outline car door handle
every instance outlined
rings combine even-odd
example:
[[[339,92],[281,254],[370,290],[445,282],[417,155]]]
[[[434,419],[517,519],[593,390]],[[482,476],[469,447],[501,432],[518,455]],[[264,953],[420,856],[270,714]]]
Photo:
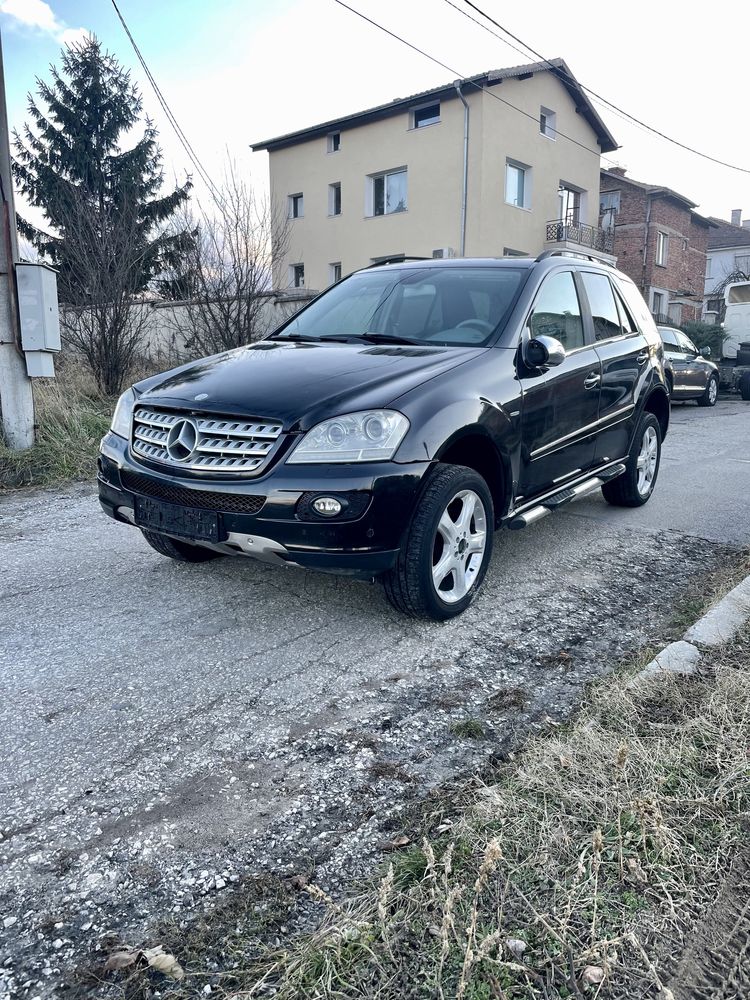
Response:
[[[601,378],[600,374],[596,372],[593,372],[588,375],[584,381],[584,387],[587,389],[591,389],[599,385]]]
[[[650,355],[648,351],[645,351],[641,353],[636,357],[637,364],[642,365],[648,361]]]

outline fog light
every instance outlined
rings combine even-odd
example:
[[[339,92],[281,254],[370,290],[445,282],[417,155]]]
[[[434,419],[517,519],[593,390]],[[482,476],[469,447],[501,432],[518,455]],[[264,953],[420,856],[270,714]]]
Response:
[[[319,497],[314,500],[312,505],[316,512],[322,516],[331,517],[335,516],[341,513],[342,509],[342,504],[338,499],[331,497]]]

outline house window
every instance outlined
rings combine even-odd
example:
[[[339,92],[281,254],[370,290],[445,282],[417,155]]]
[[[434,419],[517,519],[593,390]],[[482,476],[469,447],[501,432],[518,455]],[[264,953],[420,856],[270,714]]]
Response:
[[[656,265],[665,266],[667,265],[668,250],[668,238],[667,234],[661,232],[657,232]]]
[[[341,214],[341,183],[339,182],[328,185],[328,212],[329,216],[337,216]]]
[[[407,170],[403,168],[394,171],[373,175],[368,178],[368,195],[367,216],[379,216],[407,211]]]
[[[340,132],[329,133],[327,137],[327,151],[330,153],[339,151],[341,138]]]
[[[750,255],[735,255],[735,269],[741,272],[747,276],[750,276]]]
[[[569,187],[561,183],[558,190],[558,216],[560,221],[568,226],[580,224],[581,206],[581,191]]]
[[[503,249],[503,256],[516,258],[521,257],[526,257],[529,255],[525,252],[512,248],[506,246]]]
[[[601,219],[601,226],[605,229],[611,229],[615,227],[616,217],[620,210],[620,191],[600,192],[600,208],[599,212]]]
[[[329,278],[330,284],[340,281],[342,276],[342,266],[341,262],[329,263]]]
[[[290,267],[290,283],[293,288],[305,288],[305,273],[304,264],[300,263],[301,264],[295,264]]]
[[[288,202],[289,204],[289,218],[293,219],[304,218],[304,202],[302,193],[298,193],[289,196]]]
[[[706,263],[705,278],[709,280],[712,276],[712,259],[709,257],[706,258]]]
[[[665,295],[661,292],[652,292],[652,313],[657,316],[664,316],[664,305]]]
[[[545,136],[552,139],[556,139],[556,112],[541,106],[540,113],[540,133]]]
[[[525,165],[508,160],[506,166],[505,201],[509,204],[521,208],[530,208],[530,179],[531,169]]]
[[[440,102],[417,109],[413,111],[413,128],[420,128],[431,125],[436,124],[440,122]]]

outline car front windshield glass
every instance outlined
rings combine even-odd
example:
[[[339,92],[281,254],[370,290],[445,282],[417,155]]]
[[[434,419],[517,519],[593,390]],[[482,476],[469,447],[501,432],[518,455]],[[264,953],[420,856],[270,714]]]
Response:
[[[276,336],[280,339],[371,339],[440,345],[483,346],[506,318],[521,286],[526,270],[512,267],[468,267],[385,270],[374,269],[356,273],[327,292],[291,321]]]

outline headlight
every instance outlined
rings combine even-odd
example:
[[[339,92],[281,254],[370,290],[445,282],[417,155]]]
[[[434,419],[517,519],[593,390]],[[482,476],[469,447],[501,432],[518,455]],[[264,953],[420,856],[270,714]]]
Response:
[[[111,424],[111,431],[116,434],[126,439],[130,438],[131,421],[134,405],[136,398],[134,390],[131,388],[120,396],[116,405]]]
[[[344,415],[323,421],[309,431],[287,459],[287,463],[365,462],[391,459],[409,428],[409,421],[403,414],[389,410],[368,410]]]

